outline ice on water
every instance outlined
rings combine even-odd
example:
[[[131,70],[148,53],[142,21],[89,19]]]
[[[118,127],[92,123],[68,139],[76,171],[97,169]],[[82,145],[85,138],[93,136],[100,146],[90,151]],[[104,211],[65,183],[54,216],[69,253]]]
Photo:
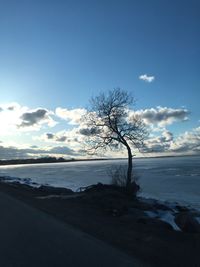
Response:
[[[199,192],[200,186],[200,157],[171,157],[167,158],[133,159],[134,170],[139,178],[139,182],[142,189],[141,195],[148,198],[155,198],[164,201],[178,202],[183,205],[188,205],[197,209],[200,209],[200,196]],[[18,177],[14,179],[20,178],[23,183],[47,184],[53,186],[70,188],[75,191],[80,187],[90,185],[99,182],[106,183],[110,183],[110,178],[108,175],[108,170],[114,166],[126,165],[126,160],[108,160],[104,161],[95,161],[73,162],[64,163],[46,164],[21,165],[5,166],[0,166],[0,176]]]

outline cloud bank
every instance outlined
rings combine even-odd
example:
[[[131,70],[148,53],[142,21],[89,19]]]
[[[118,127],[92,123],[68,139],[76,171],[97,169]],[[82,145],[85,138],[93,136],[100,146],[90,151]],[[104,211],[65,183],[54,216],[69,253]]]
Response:
[[[5,146],[1,145],[0,148],[0,157],[1,161],[3,158],[4,160],[11,159],[19,159],[30,158],[35,157],[35,158],[39,157],[50,156],[55,156],[59,157],[61,156],[68,157],[75,156],[79,156],[79,153],[70,148],[66,146],[59,146],[53,147],[39,148],[36,146],[24,148],[20,148],[15,146]]]
[[[84,123],[83,118],[87,110],[82,108],[70,109],[58,107],[54,112],[44,108],[38,107],[34,109],[19,105],[18,103],[10,103],[6,105],[0,105],[0,117],[1,129],[0,134],[1,138],[0,147],[0,158],[21,158],[33,156],[52,155],[66,156],[71,155],[76,156],[80,154],[80,151],[84,151],[83,145],[85,140],[99,133],[99,129],[92,128]],[[149,155],[182,154],[200,154],[200,127],[194,128],[193,130],[183,133],[178,136],[174,136],[167,128],[174,123],[183,122],[189,119],[190,112],[185,108],[181,108],[161,107],[159,106],[155,108],[136,110],[128,110],[129,122],[136,115],[141,116],[144,122],[151,130],[151,136],[145,141],[145,145],[142,149],[142,153]],[[14,143],[5,143],[5,139],[16,143],[17,137],[23,140],[23,133],[27,144],[29,139],[31,144],[34,142],[37,146],[30,146],[26,148],[21,148],[17,145],[11,145]],[[123,155],[123,149],[113,153],[110,151],[106,154],[115,157],[116,155],[120,156],[120,151]],[[51,128],[59,122],[58,128]],[[50,146],[42,147],[42,142]],[[37,134],[33,134],[35,130]],[[83,157],[87,155],[82,154]]]
[[[160,153],[161,155],[167,153],[171,155],[180,154],[191,154],[195,155],[200,154],[200,127],[197,127],[192,130],[188,132],[188,131],[182,134],[175,138],[174,137],[172,133],[168,131],[164,131],[161,135],[162,136],[152,137],[145,141],[144,147],[142,148],[142,152],[145,153],[155,153]]]

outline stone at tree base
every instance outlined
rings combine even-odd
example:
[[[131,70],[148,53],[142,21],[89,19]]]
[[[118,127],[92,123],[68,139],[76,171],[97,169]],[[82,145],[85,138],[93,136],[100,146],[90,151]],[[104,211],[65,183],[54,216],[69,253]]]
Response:
[[[168,223],[155,218],[143,217],[144,218],[140,218],[136,221],[139,223],[145,224],[150,226],[165,230],[173,230],[173,227]]]

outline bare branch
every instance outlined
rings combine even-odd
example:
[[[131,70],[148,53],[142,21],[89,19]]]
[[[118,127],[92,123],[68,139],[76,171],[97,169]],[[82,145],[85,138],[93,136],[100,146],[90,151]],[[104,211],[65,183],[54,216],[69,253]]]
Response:
[[[135,101],[133,97],[128,92],[118,88],[115,89],[111,90],[106,93],[102,93],[95,97],[91,99],[90,104],[91,107],[86,115],[84,119],[85,123],[90,131],[90,136],[89,134],[86,141],[87,149],[88,153],[95,153],[99,150],[103,150],[109,147],[112,149],[117,148],[121,146],[126,148],[128,153],[129,161],[129,167],[127,176],[130,178],[132,169],[132,148],[140,149],[143,145],[144,141],[147,137],[148,133],[147,129],[144,123],[140,117],[135,115],[129,117],[129,108],[133,105]]]

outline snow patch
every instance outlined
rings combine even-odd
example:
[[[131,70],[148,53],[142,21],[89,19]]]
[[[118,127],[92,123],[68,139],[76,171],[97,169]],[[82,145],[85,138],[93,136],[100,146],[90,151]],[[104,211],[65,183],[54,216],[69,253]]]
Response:
[[[41,185],[35,182],[34,182],[29,178],[20,178],[16,177],[4,176],[0,176],[0,182],[10,183],[14,183],[25,184],[29,186],[35,187],[37,188],[41,186]]]
[[[172,226],[175,231],[181,231],[181,230],[177,225],[175,222],[175,216],[172,212],[168,211],[159,210],[155,211],[145,211],[145,214],[151,218],[155,218],[160,220],[166,222]]]
[[[198,221],[199,225],[200,223],[200,217],[199,216],[197,217],[194,218]]]

